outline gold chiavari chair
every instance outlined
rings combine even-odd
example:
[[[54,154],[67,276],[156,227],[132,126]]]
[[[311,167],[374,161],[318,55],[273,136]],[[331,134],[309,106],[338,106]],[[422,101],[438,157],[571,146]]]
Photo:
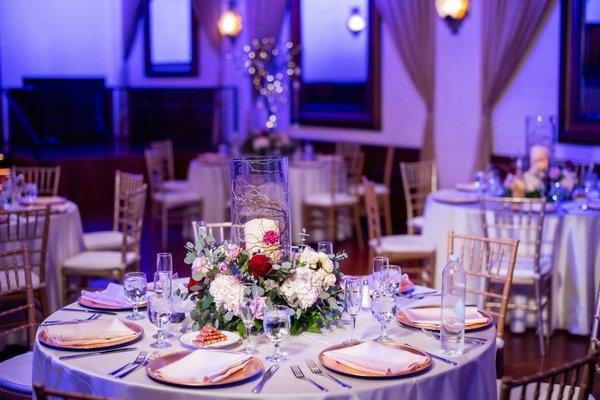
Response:
[[[422,282],[429,286],[433,285],[434,279],[434,272],[436,252],[436,247],[434,243],[428,239],[420,235],[390,235],[382,236],[381,231],[381,218],[374,184],[366,179],[363,179],[363,187],[368,226],[369,237],[369,259],[372,259],[374,255],[388,257],[391,262],[421,261],[424,265],[420,267],[406,266],[402,267],[403,272],[410,274],[418,282]]]
[[[129,193],[138,189],[144,185],[143,179],[143,175],[123,172],[117,170],[115,174],[115,184],[113,216],[113,230],[109,231],[97,231],[84,233],[83,238],[86,250],[102,251],[103,250],[118,250],[121,248],[122,234],[121,230],[122,225],[121,223],[125,209],[125,201]]]
[[[202,213],[203,201],[200,195],[190,188],[189,190],[166,190],[164,186],[166,179],[164,167],[163,156],[159,153],[149,148],[145,150],[145,157],[148,174],[152,205],[152,224],[157,220],[161,222],[161,242],[162,248],[166,248],[168,243],[167,229],[170,222],[175,223],[186,223],[195,219],[200,219]]]
[[[590,339],[589,352],[600,350],[600,286],[599,284],[597,292],[595,306],[595,310],[592,319],[592,324],[590,334]]]
[[[172,140],[163,140],[161,141],[155,141],[151,142],[149,148],[156,152],[161,158],[163,169],[164,180],[162,184],[162,189],[169,191],[189,190],[189,183],[185,180],[175,180],[174,154]]]
[[[0,253],[0,298],[16,298],[21,300],[13,301],[0,312],[0,338],[23,331],[27,332],[29,352],[18,355],[0,363],[0,399],[31,399],[32,365],[33,360],[31,351],[34,347],[36,326],[35,311],[35,303],[31,267],[29,260],[29,253],[25,245],[21,249]]]
[[[60,166],[52,167],[18,167],[14,166],[12,169],[14,175],[23,175],[25,183],[35,183],[37,187],[38,193],[41,196],[56,196],[58,193],[59,183],[61,170]]]
[[[0,245],[5,250],[15,249],[20,247],[25,244],[28,246],[30,263],[32,270],[32,282],[34,294],[38,301],[41,309],[42,316],[46,316],[48,312],[46,289],[45,285],[46,281],[46,270],[48,239],[51,215],[51,206],[49,205],[43,208],[36,208],[16,211],[10,211],[0,214]]]
[[[405,199],[406,204],[407,228],[409,234],[413,234],[417,232],[421,232],[423,227],[423,215],[427,196],[432,192],[437,190],[437,168],[435,160],[430,161],[423,161],[407,163],[401,161],[400,168]]]
[[[63,260],[61,270],[63,285],[63,299],[67,301],[70,293],[78,291],[81,287],[72,289],[69,285],[69,278],[76,277],[88,279],[93,277],[113,279],[118,282],[122,281],[125,270],[129,268],[139,271],[140,246],[147,189],[147,184],[129,193],[126,198],[122,217],[119,222],[122,234],[120,251],[85,251]]]
[[[335,154],[342,157],[347,156],[352,156],[361,151],[361,144],[357,143],[343,142],[336,142],[335,147]]]
[[[352,215],[355,233],[359,248],[364,248],[360,219],[359,198],[355,195],[351,193],[345,161],[339,157],[335,157],[330,160],[323,162],[330,175],[329,192],[315,193],[309,195],[304,198],[302,211],[304,227],[309,231],[319,228],[326,228],[326,238],[331,242],[335,241],[339,222],[343,219],[344,215],[341,213],[346,212]]]
[[[219,245],[227,241],[234,243],[240,243],[243,239],[243,225],[234,225],[230,222],[222,222],[218,223],[207,223],[207,235],[211,236],[215,239],[215,243]]]
[[[532,288],[534,298],[534,304],[521,304],[509,303],[509,308],[536,312],[539,345],[541,354],[545,355],[546,342],[552,333],[551,321],[552,309],[552,267],[550,255],[542,255],[542,237],[544,226],[546,200],[542,199],[480,197],[480,214],[484,235],[489,238],[497,238],[518,239],[520,243],[513,276],[513,285]],[[547,313],[547,324],[544,323],[543,313],[545,309]]]
[[[82,393],[70,392],[54,389],[50,389],[41,384],[37,383],[33,385],[36,396],[38,400],[56,400],[60,399],[65,400],[118,400],[114,398],[93,395]]]
[[[499,400],[510,400],[515,399],[530,400],[545,399],[560,400],[564,399],[573,400],[573,399],[584,400],[592,399],[591,394],[596,371],[595,367],[598,357],[597,351],[576,360],[537,374],[516,379],[509,377],[502,378],[501,382]]]
[[[485,310],[496,319],[497,335],[496,345],[498,352],[499,367],[502,367],[504,343],[504,329],[513,275],[520,240],[506,239],[495,239],[457,234],[451,231],[449,235],[448,256],[455,254],[459,256],[468,277],[466,292],[477,299],[474,300],[482,304]]]

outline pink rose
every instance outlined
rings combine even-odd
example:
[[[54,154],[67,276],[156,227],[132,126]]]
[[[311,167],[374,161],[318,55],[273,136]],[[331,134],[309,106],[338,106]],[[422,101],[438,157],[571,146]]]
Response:
[[[233,261],[237,259],[240,253],[240,247],[234,244],[229,244],[226,249],[226,257],[229,261]]]
[[[255,308],[255,318],[258,319],[262,320],[264,316],[264,308],[266,304],[265,300],[267,299],[264,297],[259,296],[253,299],[253,305]]]
[[[270,230],[263,234],[262,242],[267,245],[279,244],[280,235],[276,231]]]
[[[222,261],[219,265],[219,269],[221,273],[224,273],[228,268],[228,267],[227,263],[223,262]]]
[[[206,275],[212,268],[212,266],[209,261],[205,256],[199,256],[193,261],[192,268],[192,272],[198,272],[203,275]]]

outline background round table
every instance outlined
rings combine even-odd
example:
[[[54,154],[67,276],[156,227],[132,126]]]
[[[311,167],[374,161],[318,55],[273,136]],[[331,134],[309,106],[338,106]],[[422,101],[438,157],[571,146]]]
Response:
[[[550,255],[553,269],[553,328],[558,329],[565,329],[574,334],[589,335],[594,308],[597,286],[600,281],[600,211],[582,210],[579,204],[572,202],[562,203],[558,211],[546,213],[543,235],[542,255]],[[447,261],[448,234],[450,230],[463,234],[483,236],[478,203],[466,204],[450,204],[434,200],[434,196],[430,195],[427,200],[424,217],[423,235],[434,241],[437,248],[435,275],[435,287],[440,288],[443,269]],[[529,313],[526,326],[535,326],[534,313]],[[513,313],[513,327],[519,326],[516,330],[520,331],[524,325],[515,320]]]
[[[495,331],[493,327],[477,333],[468,333],[489,339],[485,345],[466,345],[465,354],[454,359],[459,365],[453,366],[434,360],[432,368],[422,374],[396,379],[361,379],[335,374],[338,378],[352,385],[352,389],[343,389],[325,377],[314,377],[305,364],[306,359],[316,360],[320,350],[348,339],[352,330],[348,329],[333,329],[322,334],[306,333],[296,337],[288,337],[283,341],[282,350],[288,354],[290,361],[284,363],[267,384],[260,395],[251,394],[251,390],[258,383],[258,379],[238,385],[207,389],[195,389],[169,386],[151,380],[142,368],[121,380],[108,376],[108,372],[134,359],[138,352],[116,353],[62,361],[57,357],[73,353],[51,349],[35,342],[33,366],[33,382],[44,382],[48,387],[126,399],[162,400],[205,399],[252,399],[256,398],[277,399],[401,399],[405,400],[443,398],[447,400],[475,400],[496,399],[495,340]],[[400,343],[408,343],[440,355],[439,343],[423,333],[409,330],[392,323],[388,332]],[[359,314],[357,325],[357,338],[370,340],[378,335],[378,328],[366,310]],[[309,383],[295,379],[290,369],[291,364],[299,364],[305,374],[328,388],[330,392],[320,392]],[[149,347],[155,330],[146,318],[139,322],[146,332],[144,338],[135,345],[141,350],[153,350]],[[252,339],[258,343],[259,357],[269,366],[263,357],[272,351],[272,346],[264,335]],[[49,319],[69,319],[78,317],[78,313],[59,311]],[[176,339],[170,339],[173,344],[171,348],[163,350],[163,354],[183,349]],[[177,334],[181,324],[173,324],[169,330]],[[401,306],[408,304],[409,300],[401,299]],[[119,317],[124,318],[127,312],[120,312]]]

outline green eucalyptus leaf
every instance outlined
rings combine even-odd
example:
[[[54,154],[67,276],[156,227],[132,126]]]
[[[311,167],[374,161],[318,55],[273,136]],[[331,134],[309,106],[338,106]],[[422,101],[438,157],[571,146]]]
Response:
[[[196,271],[192,273],[192,278],[196,281],[201,281],[203,280],[203,276],[200,272]]]
[[[265,291],[263,287],[257,286],[256,293],[256,295],[261,297],[265,295]]]
[[[234,316],[234,313],[230,311],[229,311],[224,315],[223,319],[227,322],[231,321]]]

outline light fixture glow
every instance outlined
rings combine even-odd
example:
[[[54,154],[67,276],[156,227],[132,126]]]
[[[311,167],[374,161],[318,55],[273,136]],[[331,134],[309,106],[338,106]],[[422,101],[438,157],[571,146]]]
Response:
[[[229,8],[222,13],[218,21],[218,28],[221,35],[230,37],[231,38],[235,38],[241,31],[243,26],[242,22],[242,18],[239,14],[235,8],[235,4],[236,3],[232,2],[229,4]]]
[[[469,0],[435,0],[435,7],[440,18],[445,20],[453,33],[457,33],[460,25],[467,15],[469,10],[470,2]]]
[[[358,8],[354,7],[351,11],[351,13],[347,21],[347,27],[353,34],[357,34],[364,30],[366,26],[366,23]]]

